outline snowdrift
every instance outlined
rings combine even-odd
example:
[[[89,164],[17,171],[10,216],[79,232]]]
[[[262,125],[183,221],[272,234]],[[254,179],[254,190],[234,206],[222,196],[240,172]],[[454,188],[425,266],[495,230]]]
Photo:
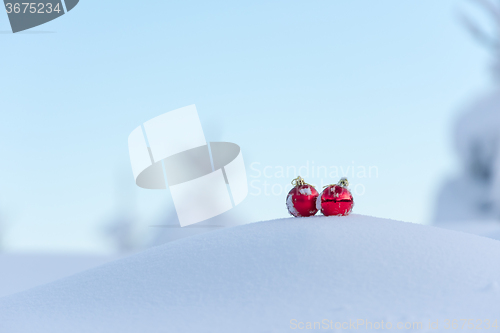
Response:
[[[5,296],[29,289],[44,284],[90,269],[119,258],[118,256],[101,256],[68,254],[64,255],[46,254],[28,254],[0,253],[0,297]]]
[[[346,217],[289,218],[229,228],[176,241],[28,291],[0,298],[0,332],[95,332],[290,332],[301,323],[322,323],[322,329],[331,324],[360,320],[390,324],[421,322],[425,331],[430,322],[439,321],[439,331],[443,331],[446,319],[500,319],[500,241],[438,228],[358,215]]]

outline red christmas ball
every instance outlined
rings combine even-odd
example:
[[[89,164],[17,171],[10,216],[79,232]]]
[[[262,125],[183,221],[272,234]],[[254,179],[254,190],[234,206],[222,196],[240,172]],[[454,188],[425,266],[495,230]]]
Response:
[[[346,178],[342,178],[337,185],[331,185],[325,188],[322,193],[317,200],[317,208],[326,216],[346,216],[350,214],[354,205],[353,197],[351,193],[347,187],[348,186],[348,182]]]
[[[318,211],[316,205],[316,201],[319,196],[319,194],[313,186],[306,184],[302,178],[299,177],[293,181],[292,180],[292,184],[295,185],[288,194],[286,201],[287,207],[290,214],[296,217],[306,217],[315,215]]]

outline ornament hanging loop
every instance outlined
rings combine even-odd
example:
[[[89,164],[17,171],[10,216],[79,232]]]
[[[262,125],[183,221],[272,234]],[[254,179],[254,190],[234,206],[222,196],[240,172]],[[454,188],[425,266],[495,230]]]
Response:
[[[323,186],[323,188],[326,188],[330,186],[338,185],[342,187],[348,187],[349,185],[348,179],[346,177],[342,177],[337,184],[332,184]]]
[[[298,186],[306,185],[306,184],[304,180],[301,176],[298,176],[298,177],[292,180],[291,183],[292,185],[297,187]]]
[[[348,182],[347,178],[343,177],[339,180],[338,185],[339,185],[343,187],[347,187],[349,186],[349,182]]]

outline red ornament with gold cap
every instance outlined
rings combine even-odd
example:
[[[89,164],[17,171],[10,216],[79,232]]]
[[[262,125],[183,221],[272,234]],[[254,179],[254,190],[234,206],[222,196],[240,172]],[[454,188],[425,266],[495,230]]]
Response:
[[[295,179],[292,182],[293,187],[288,194],[286,201],[287,207],[290,214],[296,217],[306,217],[315,215],[318,211],[316,205],[316,201],[319,196],[319,194],[315,188],[311,185],[306,183],[300,176]]]
[[[354,204],[353,197],[351,193],[348,188],[349,183],[347,178],[341,178],[338,184],[325,186],[325,188],[320,196],[318,196],[316,205],[318,210],[321,210],[322,214],[326,216],[346,216],[350,214],[353,208]]]

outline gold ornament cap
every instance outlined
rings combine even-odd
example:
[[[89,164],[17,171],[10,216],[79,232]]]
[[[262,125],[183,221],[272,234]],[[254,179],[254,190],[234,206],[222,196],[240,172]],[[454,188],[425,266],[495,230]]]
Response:
[[[348,187],[349,185],[348,179],[346,177],[342,177],[337,184],[332,184],[323,186],[323,188],[326,188],[330,186],[334,186],[337,185],[343,187]]]
[[[348,179],[346,177],[342,177],[339,181],[337,185],[344,187],[348,187],[349,185]]]
[[[305,183],[304,179],[300,176],[298,176],[298,177],[292,180],[291,183],[293,185],[297,187],[300,186],[308,184],[306,183]]]

